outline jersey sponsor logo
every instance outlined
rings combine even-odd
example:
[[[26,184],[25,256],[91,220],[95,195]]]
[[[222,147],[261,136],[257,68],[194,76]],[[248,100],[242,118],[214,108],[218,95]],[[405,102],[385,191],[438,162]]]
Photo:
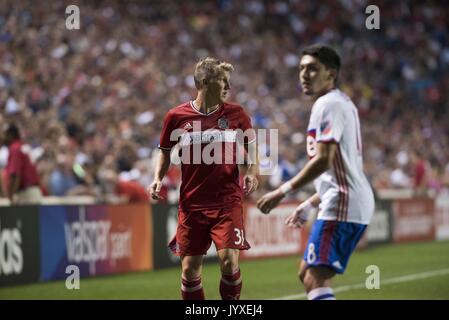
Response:
[[[185,146],[193,144],[205,144],[215,142],[229,142],[233,143],[236,142],[237,131],[228,131],[210,130],[200,132],[191,132],[183,134],[181,138],[180,145]]]
[[[180,123],[180,126],[172,130],[169,134],[169,141],[165,141],[167,138],[167,131],[161,138],[161,142],[159,148],[169,150],[174,146],[178,145],[178,153],[172,159],[172,163],[177,165],[184,164],[245,164],[243,165],[255,164],[256,160],[256,151],[259,150],[258,146],[264,146],[261,155],[265,161],[269,161],[268,166],[261,165],[259,175],[272,175],[278,168],[278,129],[269,129],[267,134],[267,129],[258,129],[257,132],[252,127],[245,130],[239,129],[230,129],[230,124],[228,119],[221,117],[218,124],[219,128],[201,130],[201,121],[191,121],[192,128],[191,132],[182,128],[189,127],[186,122]],[[226,143],[233,143],[235,147],[228,144]]]

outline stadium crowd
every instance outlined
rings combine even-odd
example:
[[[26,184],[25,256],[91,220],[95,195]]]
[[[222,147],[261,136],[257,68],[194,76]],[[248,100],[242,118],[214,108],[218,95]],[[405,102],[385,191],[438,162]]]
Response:
[[[72,2],[8,0],[0,2],[0,127],[13,122],[19,126],[28,151],[37,168],[45,195],[92,195],[102,201],[112,194],[130,195],[137,186],[147,186],[152,180],[152,159],[156,151],[163,117],[168,109],[194,97],[193,69],[197,60],[206,56],[213,56],[232,63],[236,69],[231,78],[231,100],[242,104],[251,116],[255,128],[279,129],[279,169],[275,175],[261,177],[261,192],[294,175],[306,162],[305,133],[311,106],[301,93],[298,78],[299,53],[305,45],[322,42],[332,45],[341,53],[343,63],[339,78],[340,88],[350,96],[358,107],[362,123],[366,172],[374,188],[415,188],[438,190],[449,187],[449,102],[449,7],[442,2],[398,1],[377,1],[380,11],[380,30],[368,30],[365,26],[365,1],[348,0],[332,1],[295,0],[283,1],[248,0],[192,1],[74,1],[80,7],[80,30],[67,30],[65,8]],[[168,189],[176,188],[179,181],[179,168],[173,166],[164,182]],[[6,165],[7,147],[0,149],[0,168]],[[269,160],[262,156],[262,166]]]

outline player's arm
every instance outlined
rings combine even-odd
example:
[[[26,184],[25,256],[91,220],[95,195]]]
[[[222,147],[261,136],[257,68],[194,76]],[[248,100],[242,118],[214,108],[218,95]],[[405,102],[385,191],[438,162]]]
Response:
[[[256,140],[256,134],[251,124],[251,120],[247,113],[242,109],[241,110],[240,120],[241,119],[240,125],[243,135],[238,139],[239,143],[243,144],[247,157],[247,162],[245,163],[243,173],[244,171],[243,189],[246,196],[257,190],[258,186],[259,163],[258,158],[258,150]]]
[[[147,189],[147,191],[150,195],[152,199],[157,200],[162,199],[159,193],[162,186],[162,180],[166,174],[170,166],[170,156],[172,148],[176,145],[179,135],[173,135],[176,130],[176,119],[173,112],[169,111],[165,116],[163,123],[160,139],[159,148],[160,150],[157,156],[156,161],[154,173],[154,180],[151,184]]]
[[[318,141],[317,146],[317,153],[315,157],[308,161],[304,168],[294,177],[275,190],[263,196],[257,203],[258,208],[264,213],[269,213],[282,199],[288,192],[302,187],[312,181],[328,169],[331,165],[335,156],[337,144],[332,142],[323,143]]]
[[[170,166],[170,150],[161,149],[157,157],[154,175],[154,180],[151,185],[147,189],[147,191],[154,200],[163,199],[159,195],[160,190],[162,186],[162,180],[166,174]]]
[[[310,197],[305,201],[299,204],[287,218],[286,217],[285,224],[290,227],[300,228],[306,223],[312,213],[319,205],[321,201],[319,194],[316,193]]]
[[[284,195],[292,190],[300,188],[312,181],[323,173],[330,168],[334,159],[336,152],[337,144],[332,142],[323,143],[318,141],[317,146],[317,152],[316,156],[309,161],[305,166],[297,175],[280,187],[278,188]]]
[[[258,169],[259,167],[259,163],[257,145],[256,143],[251,143],[249,144],[244,144],[245,153],[248,155],[248,160],[243,166],[245,171],[244,172],[245,174],[249,174],[258,175],[259,173]]]
[[[321,202],[321,201],[320,197],[318,193],[316,193],[314,194],[306,200],[306,201],[310,202],[311,206],[315,208],[317,208]]]
[[[243,189],[246,195],[248,195],[257,190],[259,182],[258,181],[259,168],[258,149],[256,143],[251,143],[249,144],[244,144],[245,152],[248,156],[248,162],[243,166],[244,170],[244,179],[243,181],[244,185]]]

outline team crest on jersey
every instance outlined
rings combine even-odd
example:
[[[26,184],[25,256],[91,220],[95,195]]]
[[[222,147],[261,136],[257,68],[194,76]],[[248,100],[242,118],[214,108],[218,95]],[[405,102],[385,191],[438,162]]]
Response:
[[[221,129],[227,129],[229,128],[229,124],[227,119],[225,118],[221,118],[219,119],[218,120],[218,127]]]

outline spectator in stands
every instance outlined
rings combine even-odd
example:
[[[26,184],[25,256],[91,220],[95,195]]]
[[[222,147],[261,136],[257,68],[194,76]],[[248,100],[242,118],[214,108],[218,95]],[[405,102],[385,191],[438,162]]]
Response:
[[[39,178],[35,166],[31,161],[29,155],[22,150],[23,144],[18,127],[14,124],[9,124],[6,128],[4,134],[4,142],[8,147],[8,159],[5,171],[6,173],[6,184],[4,188],[8,198],[10,199],[11,204],[35,204],[41,202],[42,194]]]
[[[429,176],[428,172],[428,164],[424,157],[422,152],[418,150],[414,153],[412,158],[413,160],[412,164],[413,166],[413,185],[414,191],[416,195],[421,196],[426,194],[426,189]]]
[[[194,84],[189,72],[192,65],[201,57],[209,55],[231,61],[241,72],[233,78],[233,100],[247,108],[256,128],[279,128],[280,145],[306,130],[304,120],[309,118],[307,111],[307,100],[296,100],[298,87],[294,85],[298,55],[303,43],[324,42],[335,46],[343,56],[352,57],[342,61],[344,71],[339,79],[342,88],[356,104],[360,113],[364,156],[367,174],[376,188],[413,187],[414,174],[412,165],[403,168],[393,159],[402,148],[410,160],[417,146],[426,146],[422,156],[439,172],[449,163],[449,99],[449,17],[445,2],[383,1],[382,28],[368,34],[360,22],[364,11],[363,4],[356,1],[317,1],[313,0],[267,1],[212,1],[208,2],[165,0],[160,2],[78,1],[82,14],[81,30],[74,32],[66,29],[60,14],[65,9],[63,1],[33,2],[22,0],[2,0],[0,7],[0,115],[9,121],[13,118],[23,129],[23,140],[31,146],[43,180],[47,184],[48,170],[57,166],[58,149],[51,155],[60,138],[66,136],[70,141],[67,147],[74,157],[84,153],[94,163],[100,163],[111,153],[117,165],[116,173],[135,169],[138,161],[148,160],[156,147],[162,119],[168,107],[192,95]],[[303,138],[294,149],[280,149],[279,159],[287,159],[289,153],[305,149]],[[301,161],[281,165],[283,180],[293,167],[302,165]],[[270,180],[261,177],[260,193],[270,186]],[[293,157],[305,161],[305,153]],[[441,174],[434,179],[443,180]]]
[[[70,155],[64,154],[58,154],[56,165],[51,172],[49,176],[49,187],[53,195],[60,196],[74,196],[85,195],[96,196],[95,185],[95,180],[90,170],[85,170],[91,167],[91,164],[87,163],[79,164]]]
[[[126,180],[119,177],[115,171],[107,169],[100,173],[100,179],[104,186],[106,195],[106,202],[118,204],[146,202],[149,202],[149,198],[143,186],[137,182],[132,180]]]
[[[77,180],[72,169],[72,165],[64,154],[57,155],[56,165],[50,174],[49,179],[49,188],[52,194],[58,196],[63,196],[67,194],[70,190],[77,186]]]

